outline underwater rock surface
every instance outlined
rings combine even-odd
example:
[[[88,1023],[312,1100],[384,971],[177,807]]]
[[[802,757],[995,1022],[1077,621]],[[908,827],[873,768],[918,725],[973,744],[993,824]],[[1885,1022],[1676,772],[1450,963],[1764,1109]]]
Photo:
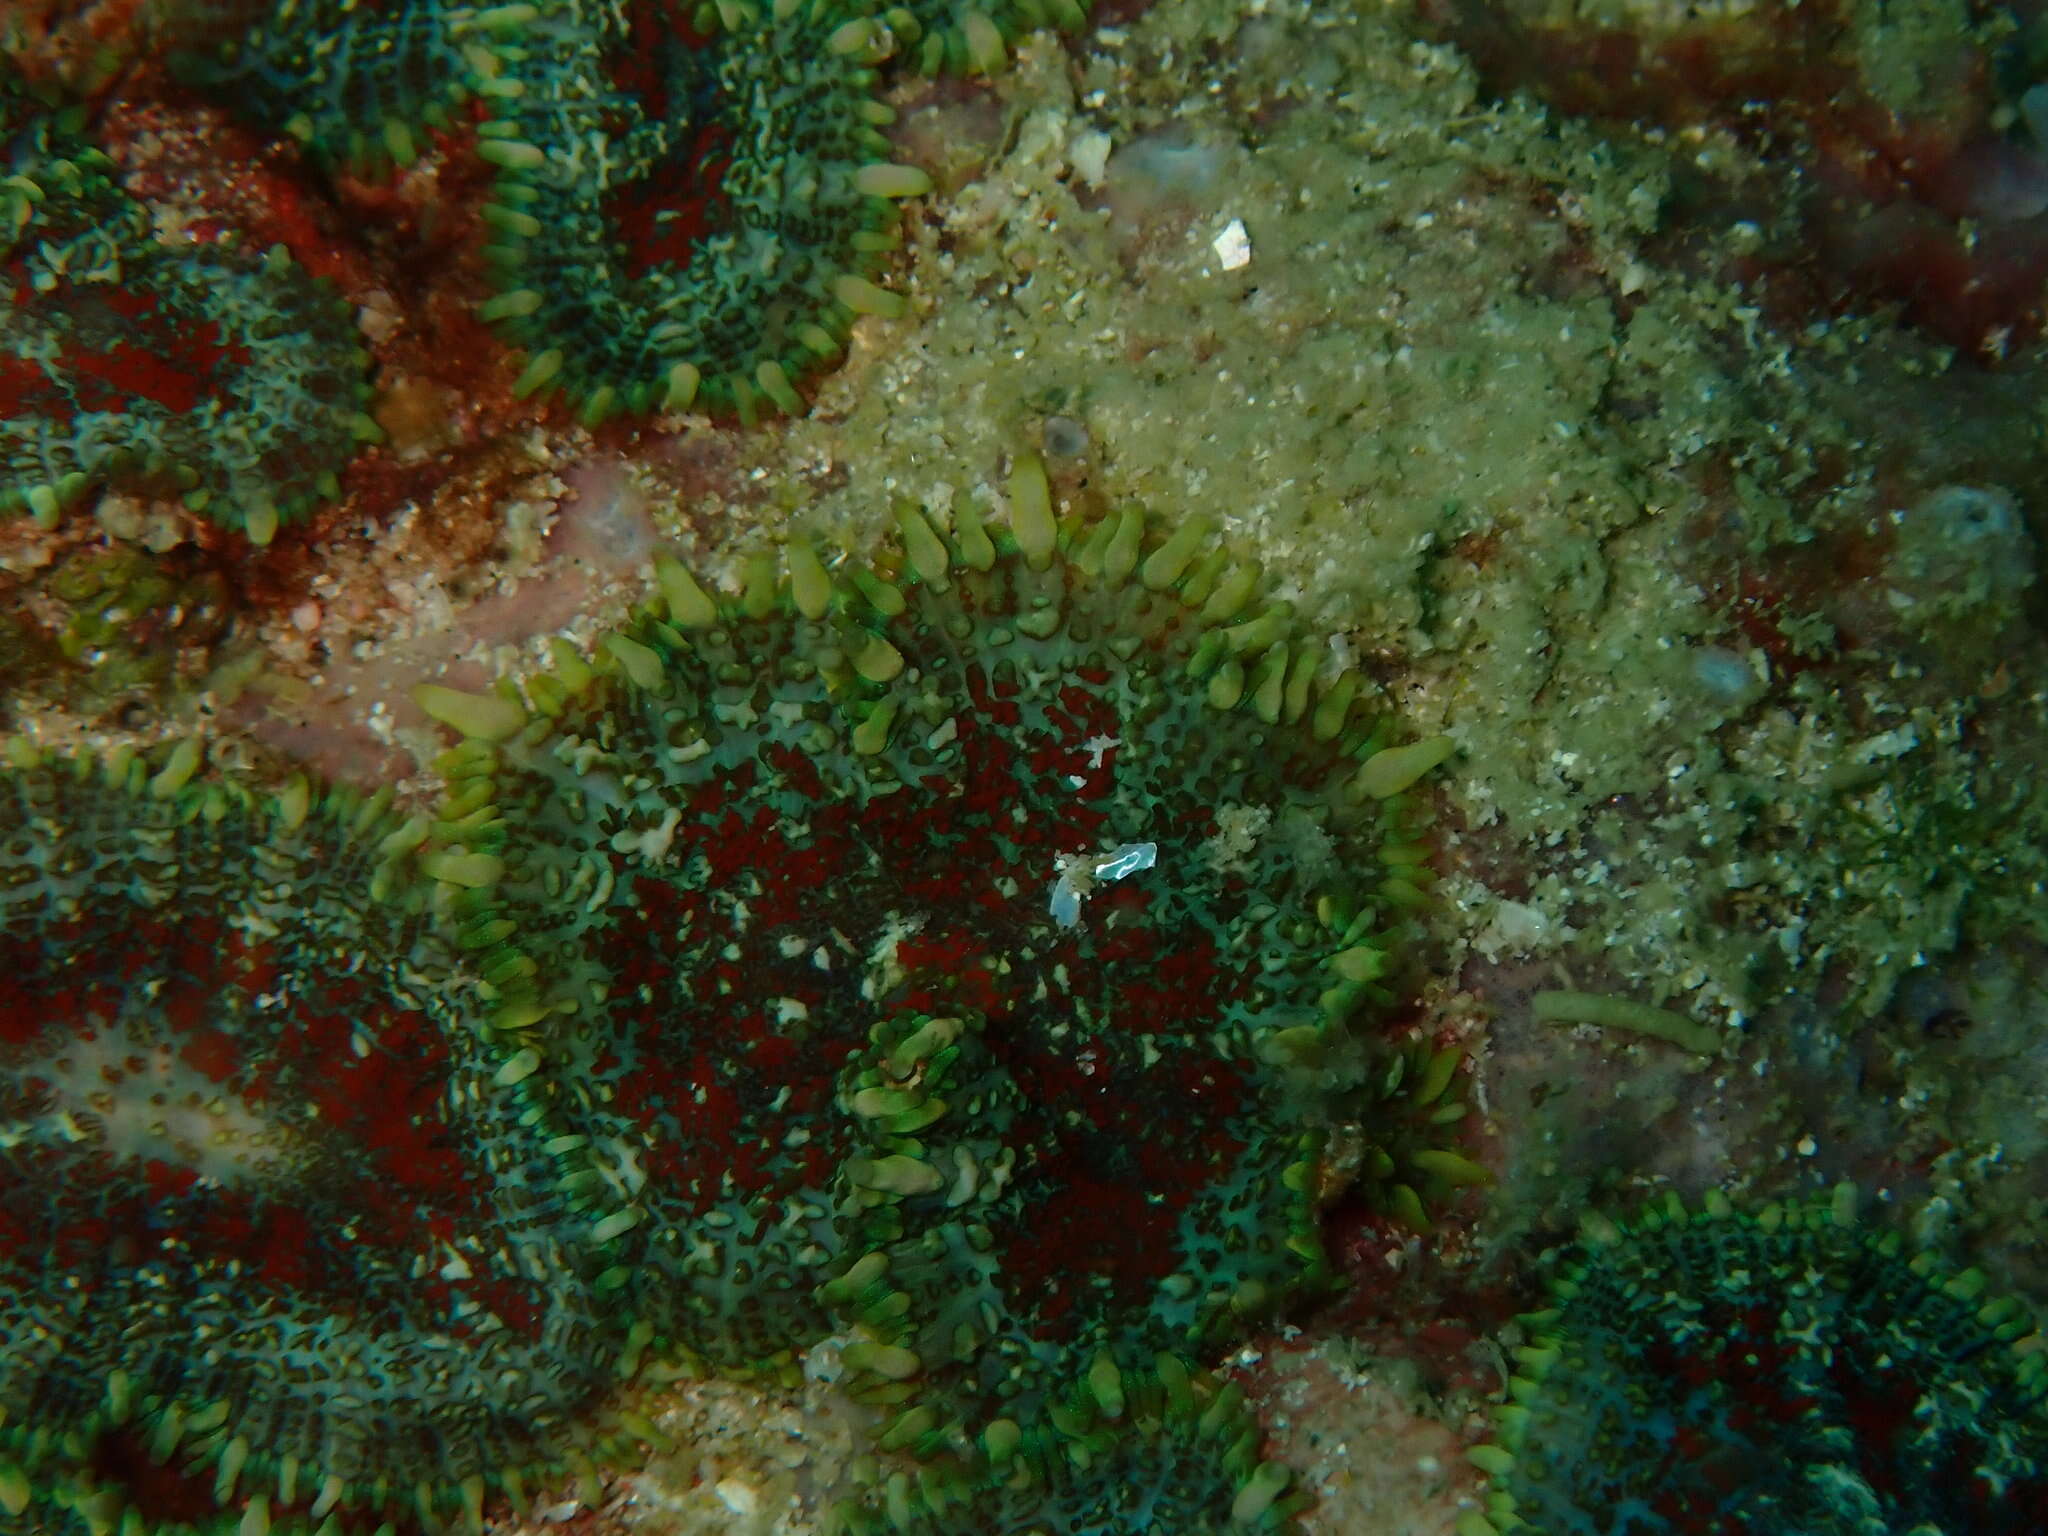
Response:
[[[154,354],[210,388],[260,355],[290,361],[315,408],[287,495],[249,525],[238,483],[199,499],[170,461],[36,474],[63,498],[0,518],[0,733],[48,763],[135,749],[153,779],[191,741],[194,778],[270,805],[308,765],[435,827],[415,941],[473,971],[479,1054],[437,1084],[496,1078],[542,1119],[591,1108],[601,1140],[702,1123],[722,1088],[785,1100],[758,1162],[803,1160],[799,1092],[889,1107],[889,1128],[849,1114],[818,1168],[863,1160],[886,1267],[823,1299],[795,1283],[762,1340],[707,1355],[700,1306],[658,1317],[630,1276],[663,1230],[739,1247],[679,1219],[619,1225],[646,1170],[612,1150],[566,1171],[580,1275],[607,1281],[601,1378],[566,1384],[580,1433],[535,1449],[520,1500],[486,1477],[480,1518],[497,1527],[814,1532],[842,1502],[890,1523],[976,1518],[951,1502],[1020,1446],[1048,1489],[1246,1391],[1200,1482],[1255,1521],[1445,1533],[1487,1509],[1485,1479],[1465,1461],[1517,1369],[1513,1324],[1584,1212],[1722,1188],[1745,1211],[1854,1183],[1871,1216],[2036,1308],[2048,1292],[2040,950],[2048,840],[2041,553],[2047,546],[2030,216],[2032,25],[1926,7],[1828,7],[1830,67],[1793,91],[1684,89],[1650,105],[1504,69],[1493,22],[1540,34],[1539,77],[1596,36],[1633,38],[1639,60],[1743,58],[1769,13],[1704,22],[1647,6],[1490,8],[1475,16],[1170,0],[1147,7],[726,7],[690,35],[812,24],[863,83],[859,282],[799,274],[842,309],[775,308],[776,356],[704,368],[696,390],[598,400],[550,350],[517,265],[563,233],[517,205],[538,131],[495,93],[574,7],[303,4],[264,48],[180,75],[153,50],[167,7],[29,0],[0,20],[0,44],[34,106],[103,155],[66,188],[139,213],[133,236],[222,279],[287,272],[314,354],[282,328],[225,351]],[[1202,518],[1290,628],[1279,680],[1246,661],[1230,727],[1188,727],[1203,752],[1241,757],[1262,690],[1355,677],[1356,709],[1457,750],[1413,786],[1418,876],[1362,1053],[1312,1094],[1189,1029],[1175,1047],[1240,1071],[1241,1115],[1176,1114],[1222,1089],[1165,1097],[1140,1059],[1116,1096],[1002,1058],[1000,1027],[1087,982],[1096,1030],[1144,995],[1193,1020],[1243,1001],[1135,950],[1106,972],[1050,964],[1152,909],[1192,844],[1243,842],[1283,886],[1311,847],[1266,788],[1095,829],[1053,763],[1006,776],[1056,842],[925,864],[868,850],[850,946],[919,951],[873,912],[899,875],[989,953],[1030,927],[1032,995],[931,996],[805,1041],[832,1088],[715,1049],[666,1085],[603,1060],[606,1017],[639,1019],[673,961],[741,968],[823,1016],[800,957],[761,953],[767,921],[690,888],[685,849],[751,864],[791,933],[813,923],[796,810],[764,771],[676,817],[607,824],[564,866],[617,861],[647,878],[541,941],[530,894],[554,858],[489,825],[500,803],[564,832],[577,773],[517,736],[547,714],[532,690],[577,657],[637,686],[608,636],[690,669],[643,611],[676,561],[716,608],[795,633],[793,552],[910,592],[902,506],[943,540],[1019,527],[1016,467],[1037,456],[1061,527],[1175,530]],[[1062,1149],[1071,1124],[958,1141],[963,1095],[1030,1120],[1080,1095],[1169,1162],[1218,1124],[1318,1138],[1312,1176],[1236,1230],[1310,1237],[1319,1257],[1231,1258],[1283,1293],[1194,1349],[1184,1399],[1147,1335],[1107,1357],[1038,1337],[1034,1307],[1086,1296],[1079,1237],[985,1319],[954,1265],[981,1262],[920,1166],[998,1186],[994,1145]],[[606,53],[593,165],[687,125],[678,53],[626,43]],[[912,1418],[933,1374],[980,1372],[1004,1329],[1070,1428],[955,1426],[965,1388]],[[684,261],[718,210],[716,175],[610,199],[569,183],[557,205],[631,216],[631,261]],[[115,1527],[127,1465],[107,1442],[59,1506],[0,1471],[0,1517]],[[51,146],[9,114],[8,239],[65,216]],[[366,69],[333,35],[397,20],[433,44],[294,106],[309,59]],[[165,1531],[205,1522],[233,1439],[197,1404],[196,1467],[151,1514]],[[424,683],[518,710],[516,730],[451,750]],[[71,268],[39,296],[30,237],[8,247],[6,312],[34,319],[93,278]],[[1145,1271],[1161,1212],[1106,1203],[1084,1207]],[[946,754],[908,697],[880,730],[892,755]],[[1015,883],[1016,926],[966,920],[975,879]],[[35,439],[57,393],[9,390],[6,429]],[[605,5],[612,42],[676,18],[675,9]],[[797,220],[810,184],[791,174],[748,193]],[[821,684],[776,675],[762,706],[809,711]],[[37,1490],[70,1451],[6,1442]],[[460,1477],[428,1498],[438,1521],[471,1519]],[[754,1040],[801,1023],[757,1009],[730,1032]],[[266,5],[185,7],[214,33]],[[717,991],[691,1002],[701,1042],[729,1013]],[[1431,1176],[1425,1235],[1394,1191]],[[567,961],[639,911],[660,924]],[[415,1519],[413,1489],[349,1505]],[[104,1384],[75,1392],[71,1422],[108,1413]],[[588,718],[593,769],[621,743]],[[264,1518],[292,1519],[269,1463]],[[719,724],[759,748],[780,724]]]

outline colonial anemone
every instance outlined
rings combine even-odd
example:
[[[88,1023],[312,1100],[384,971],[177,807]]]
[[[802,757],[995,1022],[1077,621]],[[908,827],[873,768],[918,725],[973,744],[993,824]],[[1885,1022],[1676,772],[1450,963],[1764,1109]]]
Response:
[[[1447,745],[1395,746],[1353,675],[1324,676],[1326,649],[1196,524],[1162,539],[1132,510],[1090,526],[1056,522],[1041,465],[1027,459],[1011,479],[1007,532],[960,506],[945,533],[919,508],[899,509],[902,543],[878,567],[828,570],[803,540],[754,565],[738,598],[712,597],[677,563],[662,566],[663,607],[527,684],[524,699],[424,690],[424,704],[498,752],[479,767],[474,852],[503,860],[502,900],[540,966],[537,984],[515,977],[500,1017],[554,1059],[560,1118],[589,1140],[588,1189],[611,1204],[612,1272],[641,1334],[731,1365],[767,1365],[845,1323],[855,1389],[901,1407],[884,1444],[929,1449],[994,1411],[1028,1413],[1105,1347],[1135,1359],[1207,1343],[1324,1272],[1313,1197],[1324,1126],[1357,1083],[1401,1078],[1410,1058],[1363,1024],[1420,876],[1406,788]],[[1445,1171],[1449,1066],[1428,1060],[1435,1126],[1386,1137],[1383,1185],[1408,1209]]]
[[[694,8],[661,0],[561,0],[496,47],[504,89],[478,150],[504,172],[488,217],[503,291],[482,312],[528,353],[519,393],[563,387],[591,421],[618,410],[683,409],[701,396],[750,420],[762,405],[800,412],[794,380],[837,353],[858,314],[896,312],[902,302],[871,280],[882,254],[896,245],[892,200],[929,190],[924,173],[888,163],[879,129],[893,114],[872,96],[872,77],[829,23],[829,9],[781,0],[765,11],[736,1]]]
[[[518,4],[481,7],[442,0],[383,0],[372,6],[353,0],[173,0],[166,13],[175,71],[255,127],[293,137],[320,165],[365,174],[414,161],[426,130],[447,126],[470,95],[498,90],[484,44],[494,29],[513,26],[534,7]]]
[[[1489,1517],[1467,1515],[1460,1534],[1727,1533],[1938,1531],[2013,1536],[2039,1531],[2048,1500],[2048,1350],[2033,1323],[2013,1301],[1985,1299],[1981,1273],[1946,1274],[1931,1253],[1908,1256],[1899,1234],[1857,1224],[1855,1190],[1843,1185],[1828,1202],[1740,1212],[1716,1192],[1695,1212],[1670,1195],[1624,1226],[1593,1217],[1582,1250],[1553,1280],[1554,1305],[1524,1320],[1529,1333],[1494,1442],[1472,1456],[1495,1479]]]
[[[1051,1530],[1065,1536],[1127,1536],[1154,1532],[1185,1536],[1249,1536],[1298,1530],[1288,1468],[1259,1458],[1260,1429],[1245,1405],[1243,1391],[1164,1353],[1144,1369],[1126,1368],[1105,1352],[1030,1430],[1009,1419],[993,1422],[964,1454],[944,1459],[915,1480],[896,1472],[869,1503],[845,1502],[835,1512],[837,1528],[853,1536],[978,1536],[990,1532]]]
[[[169,247],[154,240],[149,211],[114,185],[106,158],[82,137],[76,113],[50,111],[0,74],[0,146],[10,170],[0,202],[0,506],[24,508],[51,525],[68,502],[111,481],[183,496],[188,506],[264,545],[286,523],[339,490],[336,475],[361,443],[382,435],[360,408],[368,388],[350,309],[277,247],[259,257],[224,246]]]
[[[179,1528],[219,1510],[251,1536],[284,1519],[477,1516],[487,1493],[574,1457],[585,1407],[614,1370],[621,1341],[601,1328],[579,1256],[590,1218],[577,1213],[523,1079],[532,1063],[486,1053],[475,995],[431,912],[440,877],[474,882],[475,864],[419,850],[428,824],[393,818],[382,800],[315,791],[301,779],[270,799],[199,779],[196,742],[162,755],[44,760],[17,743],[0,786],[0,1203],[0,1504],[37,1523],[67,1508],[90,1530]]]

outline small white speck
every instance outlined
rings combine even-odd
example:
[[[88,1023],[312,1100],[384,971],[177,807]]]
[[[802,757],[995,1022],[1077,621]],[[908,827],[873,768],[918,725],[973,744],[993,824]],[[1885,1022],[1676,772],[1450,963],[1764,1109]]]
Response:
[[[1113,142],[1108,134],[1100,131],[1090,131],[1078,135],[1070,146],[1068,152],[1069,162],[1085,183],[1091,187],[1102,185]]]
[[[750,1516],[757,1512],[759,1505],[759,1495],[753,1487],[734,1478],[727,1478],[719,1481],[714,1488],[720,1500],[737,1515]]]
[[[1242,220],[1234,218],[1212,242],[1212,249],[1224,271],[1235,271],[1249,264],[1252,254],[1250,241]]]

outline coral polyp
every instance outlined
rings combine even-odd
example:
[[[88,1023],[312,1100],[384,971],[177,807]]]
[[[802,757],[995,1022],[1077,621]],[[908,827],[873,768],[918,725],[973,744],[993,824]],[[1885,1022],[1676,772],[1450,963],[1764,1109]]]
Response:
[[[452,5],[446,0],[392,0],[370,5],[351,0],[183,0],[172,12],[172,35],[179,46],[172,63],[179,74],[255,126],[292,137],[321,165],[360,172],[412,163],[422,147],[423,130],[450,124],[455,110],[475,93],[493,90],[485,42],[494,26],[511,24],[525,7]]]
[[[1027,459],[1011,478],[1007,531],[960,507],[945,532],[920,508],[898,508],[902,542],[877,568],[828,569],[801,539],[753,566],[738,598],[713,596],[673,561],[662,566],[663,606],[527,684],[525,702],[430,691],[427,707],[496,750],[474,852],[504,861],[499,896],[538,965],[537,989],[515,1016],[552,1060],[559,1119],[590,1140],[592,1199],[611,1202],[612,1273],[644,1334],[727,1365],[766,1365],[848,1324],[847,1366],[861,1395],[899,1406],[887,1443],[928,1447],[995,1408],[1027,1414],[1104,1348],[1138,1355],[1206,1346],[1325,1274],[1313,1193],[1324,1128],[1356,1083],[1382,1079],[1398,1053],[1364,1024],[1419,878],[1408,786],[1445,748],[1397,746],[1350,676],[1322,676],[1323,650],[1198,523],[1161,538],[1134,509],[1093,524],[1056,521],[1041,465]]]
[[[338,492],[337,475],[361,443],[381,435],[360,406],[369,393],[351,310],[278,246],[259,256],[222,245],[173,248],[154,239],[148,211],[113,184],[107,159],[80,136],[76,111],[53,112],[0,78],[0,131],[15,167],[6,195],[13,214],[0,234],[0,509],[25,509],[47,526],[84,493],[115,483],[181,496],[188,507],[265,545],[281,526]]]
[[[1294,1531],[1298,1500],[1289,1493],[1289,1469],[1258,1457],[1260,1432],[1240,1389],[1165,1353],[1143,1369],[1127,1368],[1106,1352],[1029,1428],[1000,1419],[984,1430],[968,1452],[927,1469],[914,1485],[906,1474],[893,1474],[873,1503],[844,1502],[835,1512],[835,1529],[847,1536],[976,1536],[989,1532],[1057,1531],[1063,1536],[1124,1536],[1140,1532],[1172,1532],[1179,1536],[1225,1536]]]
[[[562,0],[495,46],[504,87],[478,150],[504,173],[487,217],[502,290],[481,311],[527,353],[518,393],[561,388],[592,421],[620,410],[684,409],[699,399],[751,420],[761,408],[802,411],[794,381],[838,352],[858,315],[897,313],[903,301],[873,281],[882,254],[896,247],[894,200],[929,190],[925,173],[889,163],[880,128],[893,114],[872,96],[872,76],[821,13],[783,0],[764,11],[735,1],[692,9],[655,0]]]
[[[114,180],[111,162],[85,135],[83,107],[53,105],[0,65],[0,148],[8,176],[0,186],[0,257],[5,257],[9,284],[24,280],[41,287],[73,267],[97,268],[118,259],[124,247],[147,236],[148,222],[140,207],[122,193]]]
[[[275,1519],[475,1520],[484,1498],[585,1444],[582,1416],[617,1358],[580,1267],[586,1230],[522,1079],[531,1066],[500,1060],[479,1029],[477,991],[438,932],[436,871],[466,879],[475,871],[420,851],[427,820],[395,818],[381,799],[318,791],[300,779],[268,797],[200,778],[197,742],[151,757],[45,759],[16,744],[0,793],[0,1133],[0,1503],[80,1510],[91,1531],[219,1518],[259,1534]]]
[[[911,0],[885,2],[867,7],[886,31],[884,51],[907,58],[924,73],[987,74],[1001,68],[1017,38],[1040,27],[1075,33],[1085,24],[1093,0]]]
[[[1987,1297],[1980,1272],[1946,1273],[1932,1254],[1909,1255],[1900,1235],[1857,1223],[1855,1190],[1844,1185],[1823,1203],[1770,1205],[1751,1215],[1714,1192],[1694,1211],[1671,1195],[1622,1225],[1594,1217],[1581,1252],[1552,1280],[1553,1306],[1524,1320],[1529,1334],[1493,1443],[1472,1454],[1494,1480],[1490,1517],[1467,1515],[1460,1533],[1731,1533],[1927,1531],[2013,1536],[2040,1530],[2048,1505],[2048,1349],[2019,1304]]]

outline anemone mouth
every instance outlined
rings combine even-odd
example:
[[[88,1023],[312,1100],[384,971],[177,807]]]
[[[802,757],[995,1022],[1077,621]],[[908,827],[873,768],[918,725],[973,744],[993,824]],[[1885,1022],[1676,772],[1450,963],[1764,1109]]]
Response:
[[[376,804],[296,786],[273,802],[194,779],[197,749],[186,745],[156,767],[140,758],[30,762],[0,772],[0,963],[16,984],[0,1007],[0,1404],[0,1460],[24,1462],[42,1497],[86,1498],[116,1511],[206,1488],[214,1510],[323,1516],[396,1500],[425,1520],[481,1499],[482,1477],[556,1461],[602,1384],[609,1347],[573,1254],[587,1224],[567,1199],[518,1079],[480,1040],[474,986],[448,949],[408,851],[419,836]],[[139,1448],[151,1463],[182,1462],[182,1481],[114,1477]]]

